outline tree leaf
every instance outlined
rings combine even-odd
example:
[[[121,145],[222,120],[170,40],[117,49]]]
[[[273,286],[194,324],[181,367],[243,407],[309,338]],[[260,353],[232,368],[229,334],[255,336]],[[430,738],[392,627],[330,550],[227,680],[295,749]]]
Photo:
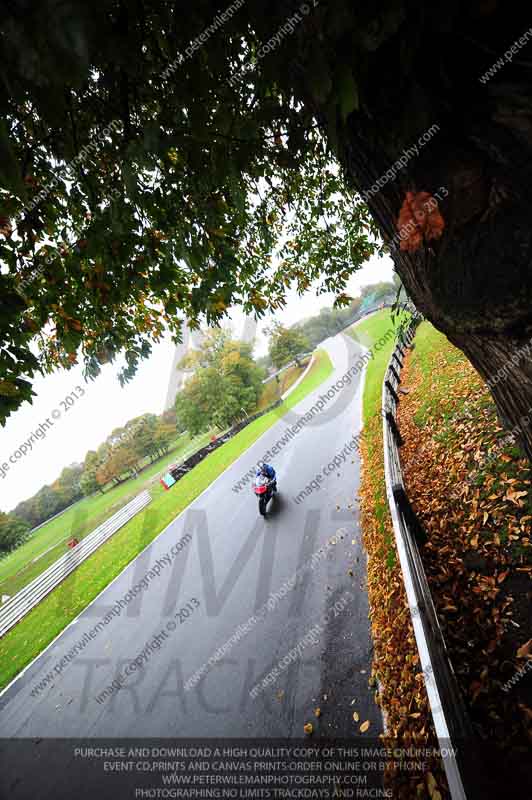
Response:
[[[338,96],[341,119],[345,122],[350,113],[359,109],[359,98],[358,87],[350,67],[346,67],[341,73],[337,83]]]

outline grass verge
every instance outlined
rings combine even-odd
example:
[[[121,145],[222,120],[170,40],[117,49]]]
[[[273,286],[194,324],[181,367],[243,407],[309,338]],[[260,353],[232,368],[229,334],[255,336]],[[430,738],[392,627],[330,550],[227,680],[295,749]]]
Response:
[[[328,378],[334,369],[325,351],[318,351],[314,362],[306,377],[280,407],[264,415],[247,426],[228,442],[214,451],[182,478],[174,488],[167,492],[160,492],[150,505],[119,531],[10,631],[0,641],[0,689],[5,686],[67,626],[136,556],[151,541],[251,445],[267,430],[282,418],[282,413],[292,408]]]

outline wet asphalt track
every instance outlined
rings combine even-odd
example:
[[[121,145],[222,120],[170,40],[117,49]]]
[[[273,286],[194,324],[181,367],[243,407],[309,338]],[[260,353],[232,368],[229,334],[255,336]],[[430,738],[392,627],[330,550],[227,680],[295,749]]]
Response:
[[[366,589],[366,566],[358,519],[359,458],[354,453],[322,480],[320,488],[298,504],[293,500],[360,429],[360,373],[326,405],[324,411],[286,444],[272,460],[278,474],[279,493],[269,506],[268,519],[261,520],[250,486],[236,493],[231,488],[297,418],[358,360],[362,348],[342,333],[324,343],[335,366],[335,374],[267,432],[153,542],[0,697],[0,737],[34,738],[37,756],[24,767],[3,761],[0,796],[29,797],[38,775],[39,797],[58,796],[53,787],[65,777],[54,770],[51,756],[46,771],[41,768],[47,737],[301,737],[304,723],[312,720],[316,736],[353,736],[359,731],[351,716],[354,709],[372,724],[368,736],[377,736],[383,725],[368,684],[372,656]],[[165,566],[145,591],[96,635],[50,684],[32,696],[32,691],[63,657],[148,570],[184,536],[189,538],[170,566]],[[271,603],[271,610],[217,661],[199,684],[187,691],[184,684],[299,568],[301,577],[293,589]],[[163,629],[167,633],[158,650],[154,647],[144,668],[131,675],[122,687],[100,703],[95,699]],[[299,643],[299,656],[282,670],[275,681],[252,698],[249,691]],[[316,624],[321,628],[315,645],[306,636]],[[322,548],[323,555],[310,569],[310,557]],[[188,603],[190,615],[174,615]],[[313,712],[318,705],[323,713],[318,720]]]

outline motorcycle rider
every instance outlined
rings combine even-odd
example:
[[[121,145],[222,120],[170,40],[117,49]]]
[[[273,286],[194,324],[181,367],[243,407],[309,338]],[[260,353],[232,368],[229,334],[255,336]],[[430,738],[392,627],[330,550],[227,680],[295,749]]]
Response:
[[[275,470],[272,466],[265,462],[264,462],[258,466],[256,472],[256,476],[262,476],[266,478],[272,482],[272,489],[275,493],[277,491],[276,474]]]

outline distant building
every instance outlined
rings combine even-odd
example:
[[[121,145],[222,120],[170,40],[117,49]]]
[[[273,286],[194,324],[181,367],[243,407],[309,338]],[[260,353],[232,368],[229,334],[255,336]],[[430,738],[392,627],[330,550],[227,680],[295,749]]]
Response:
[[[188,377],[193,374],[193,370],[179,367],[179,365],[187,354],[192,351],[196,351],[200,349],[205,335],[199,330],[191,331],[186,323],[182,329],[182,341],[176,347],[172,361],[170,372],[165,406],[165,410],[173,408],[177,394],[183,387]]]
[[[256,337],[257,325],[257,319],[253,316],[246,316],[245,318],[242,335],[241,334],[240,341],[249,344],[253,344]]]

